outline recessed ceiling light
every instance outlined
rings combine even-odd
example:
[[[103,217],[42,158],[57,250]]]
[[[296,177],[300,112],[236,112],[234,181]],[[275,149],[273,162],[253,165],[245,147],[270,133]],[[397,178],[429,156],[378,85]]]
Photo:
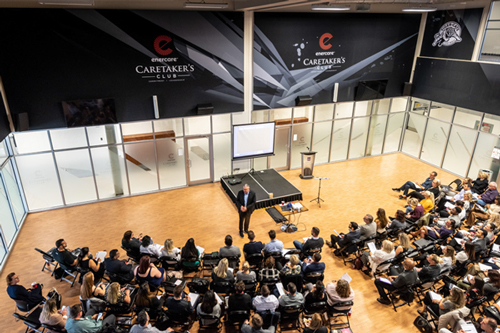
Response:
[[[315,4],[311,5],[311,10],[320,11],[346,11],[350,10],[350,6],[348,5],[344,5],[326,4]]]
[[[228,8],[228,3],[207,3],[203,2],[199,3],[195,2],[188,2],[184,3],[184,8],[188,8],[207,9],[223,9]]]
[[[401,10],[404,12],[433,12],[437,10],[437,8],[435,7],[406,7]]]

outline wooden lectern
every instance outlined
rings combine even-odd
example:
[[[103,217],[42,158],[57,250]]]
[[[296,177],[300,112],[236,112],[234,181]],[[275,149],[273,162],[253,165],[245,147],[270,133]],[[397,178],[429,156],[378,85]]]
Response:
[[[300,178],[305,179],[312,179],[313,177],[313,171],[316,152],[313,152],[310,151],[306,152],[301,152],[302,156],[302,167],[301,171]]]

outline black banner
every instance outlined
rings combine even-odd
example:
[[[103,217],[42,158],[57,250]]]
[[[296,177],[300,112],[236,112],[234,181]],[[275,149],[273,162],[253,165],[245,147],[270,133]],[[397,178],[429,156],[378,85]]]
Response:
[[[421,52],[421,56],[425,56],[443,58],[449,58],[470,60],[472,56],[481,18],[483,12],[483,8],[478,8],[474,9],[467,9],[439,11],[428,13]]]
[[[29,112],[30,129],[62,127],[66,126],[61,105],[61,101],[89,100],[113,97],[116,107],[117,120],[121,122],[150,119],[154,117],[152,96],[157,95],[161,119],[196,115],[196,105],[210,103],[214,106],[214,113],[234,112],[243,110],[243,14],[235,12],[152,11],[33,9],[0,9],[0,30],[4,32],[0,36],[0,69],[12,113]]]
[[[393,14],[317,14],[295,13],[255,13],[254,84],[254,107],[258,109],[294,106],[294,101],[297,96],[304,95],[312,96],[312,104],[331,103],[334,84],[338,82],[340,87],[338,101],[355,100],[356,90],[360,81],[380,81],[386,85],[385,97],[401,96],[404,82],[409,80],[421,15]]]

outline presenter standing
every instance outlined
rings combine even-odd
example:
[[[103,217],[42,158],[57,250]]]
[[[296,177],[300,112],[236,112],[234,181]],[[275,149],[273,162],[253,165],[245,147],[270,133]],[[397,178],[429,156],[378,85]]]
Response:
[[[237,204],[239,215],[239,231],[240,237],[244,238],[244,232],[247,233],[248,231],[250,219],[251,215],[255,209],[256,200],[256,196],[255,192],[251,191],[249,186],[250,185],[246,184],[242,187],[244,188],[238,192],[236,205]]]

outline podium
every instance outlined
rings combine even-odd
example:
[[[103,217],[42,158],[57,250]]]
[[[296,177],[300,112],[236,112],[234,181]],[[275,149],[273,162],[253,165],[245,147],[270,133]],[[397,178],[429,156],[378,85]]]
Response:
[[[313,152],[310,151],[306,152],[301,152],[302,156],[302,166],[301,171],[300,178],[305,179],[312,179],[313,177],[313,171],[316,152]]]

